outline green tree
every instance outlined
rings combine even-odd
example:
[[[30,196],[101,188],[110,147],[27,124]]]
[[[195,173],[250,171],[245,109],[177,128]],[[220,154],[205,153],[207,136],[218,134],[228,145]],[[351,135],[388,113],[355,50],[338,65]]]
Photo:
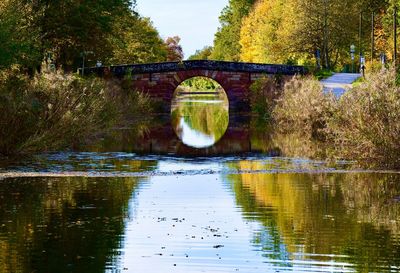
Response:
[[[189,60],[209,60],[212,54],[213,48],[214,47],[209,46],[205,46],[203,49],[199,50],[196,51],[193,55],[189,57]]]
[[[240,38],[240,32],[242,24],[242,20],[249,12],[255,0],[230,0],[228,5],[223,10],[219,19],[220,19],[221,26],[218,31],[215,35],[214,44],[214,49],[211,55],[211,59],[231,61],[240,61],[240,51],[241,47],[239,42]]]
[[[38,48],[36,42],[39,38],[39,34],[37,30],[32,27],[32,21],[29,15],[31,13],[30,6],[15,0],[3,0],[0,4],[0,68],[5,68],[10,66],[13,64],[18,64],[27,67],[36,66],[41,60]]]
[[[67,70],[74,69],[82,64],[80,54],[84,51],[92,51],[94,55],[90,58],[104,60],[109,54],[113,50],[108,38],[113,31],[114,22],[120,17],[130,13],[135,13],[132,10],[134,2],[127,0],[101,0],[97,1],[83,0],[51,0],[25,1],[31,5],[35,26],[40,32],[41,38],[37,41],[40,45],[43,56],[47,53],[51,53],[54,61],[58,67],[63,67]]]

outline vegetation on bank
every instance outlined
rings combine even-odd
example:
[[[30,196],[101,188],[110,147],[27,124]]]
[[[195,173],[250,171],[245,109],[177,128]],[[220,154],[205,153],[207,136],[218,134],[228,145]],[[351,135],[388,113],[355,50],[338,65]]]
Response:
[[[332,117],[327,120],[327,132],[331,137],[333,142],[343,156],[347,158],[358,158],[371,164],[378,162],[383,163],[384,167],[393,167],[400,168],[400,87],[397,81],[397,73],[393,67],[388,70],[383,70],[375,74],[371,74],[365,82],[346,93],[341,99],[337,101]]]
[[[400,160],[399,156],[400,146],[400,88],[397,82],[397,73],[393,67],[369,75],[364,82],[346,92],[342,97],[338,98],[329,92],[324,92],[321,84],[313,78],[307,77],[302,78],[297,77],[286,83],[281,96],[273,102],[260,101],[259,92],[265,92],[265,89],[256,88],[257,92],[252,94],[254,102],[251,107],[259,114],[264,111],[276,130],[285,134],[300,134],[306,139],[316,140],[327,145],[332,157],[353,160],[357,160],[361,163],[387,168],[400,168]],[[271,81],[263,79],[254,84],[252,88],[262,86],[261,82]]]
[[[83,66],[93,66],[99,63],[106,65],[126,63],[140,63],[170,61],[181,61],[183,55],[179,36],[163,40],[149,18],[143,17],[135,11],[136,0],[60,1],[40,1],[2,0],[0,6],[0,155],[11,155],[29,152],[54,150],[75,147],[90,140],[99,133],[103,133],[112,127],[141,116],[153,108],[148,97],[132,91],[129,81],[116,82],[92,78],[81,78],[71,73]]]
[[[142,94],[132,91],[128,81],[117,82],[94,78],[83,79],[76,75],[59,72],[43,72],[31,78],[21,73],[19,69],[15,68],[7,70],[0,71],[0,155],[12,155],[20,153],[55,150],[76,147],[93,139],[97,134],[105,132],[114,126],[128,123],[136,114],[151,110],[150,99]]]

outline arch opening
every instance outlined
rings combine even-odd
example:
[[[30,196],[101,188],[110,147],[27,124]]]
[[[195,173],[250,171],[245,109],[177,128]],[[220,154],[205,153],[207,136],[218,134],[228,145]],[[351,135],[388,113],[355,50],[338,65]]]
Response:
[[[182,82],[176,89],[174,93],[171,105],[171,115],[172,125],[176,134],[185,145],[195,148],[207,148],[212,146],[218,142],[224,135],[229,125],[229,104],[227,94],[221,85],[213,79],[201,76],[190,78]]]

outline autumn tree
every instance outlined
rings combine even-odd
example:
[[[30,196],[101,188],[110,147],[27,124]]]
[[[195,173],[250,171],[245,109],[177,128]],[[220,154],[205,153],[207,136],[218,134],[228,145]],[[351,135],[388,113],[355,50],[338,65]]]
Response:
[[[240,34],[240,41],[241,49],[240,60],[248,62],[271,63],[286,63],[292,58],[291,41],[290,37],[293,26],[295,24],[293,14],[294,10],[290,0],[261,0],[256,3],[249,15],[244,18]]]
[[[240,30],[240,57],[241,61],[271,63],[294,63],[307,64],[314,63],[313,58],[320,57],[323,67],[331,69],[339,68],[350,61],[350,45],[355,44],[358,52],[370,57],[372,12],[375,14],[374,41],[377,51],[389,53],[393,47],[392,42],[393,5],[396,1],[400,5],[400,1],[378,0],[260,0],[254,3],[248,15],[243,18]],[[360,13],[362,17],[361,46],[359,46],[360,40],[359,35]]]
[[[168,52],[165,44],[154,27],[149,19],[131,15],[119,17],[113,25],[113,32],[109,39],[109,43],[113,45],[108,59],[107,57],[107,63],[115,64],[130,63],[146,63],[166,61]]]
[[[315,55],[319,50],[323,66],[328,69],[333,68],[341,62],[345,62],[349,56],[349,51],[350,45],[355,43],[358,39],[359,6],[358,1],[352,0],[294,0],[294,9],[295,23],[291,37],[292,46],[295,52],[305,54],[310,57]]]
[[[168,37],[165,42],[167,49],[167,60],[170,61],[182,61],[184,56],[182,46],[179,44],[181,39],[179,36],[176,36],[172,37]]]

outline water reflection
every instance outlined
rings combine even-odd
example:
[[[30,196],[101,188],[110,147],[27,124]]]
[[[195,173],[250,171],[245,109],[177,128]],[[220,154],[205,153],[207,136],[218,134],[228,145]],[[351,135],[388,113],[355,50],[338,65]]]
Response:
[[[172,102],[171,116],[172,126],[179,139],[187,146],[195,148],[204,148],[211,147],[221,139],[228,128],[229,120],[229,104],[224,90],[216,82],[215,84],[219,86],[208,90],[204,89],[197,90],[187,86],[179,86],[175,92],[175,96]],[[209,82],[205,80],[207,84]]]
[[[351,174],[255,174],[232,175],[227,177],[232,184],[232,188],[235,192],[238,204],[244,208],[246,218],[263,224],[264,228],[254,233],[253,244],[258,247],[264,252],[263,256],[271,260],[278,267],[286,266],[295,268],[301,267],[304,271],[324,271],[323,267],[330,271],[339,272],[349,271],[366,272],[391,272],[400,270],[400,206],[399,199],[400,193],[400,175],[380,174]],[[238,168],[249,168],[258,163],[240,162]]]
[[[54,178],[32,178],[8,179],[0,182],[0,272],[104,272],[105,268],[114,267],[119,255],[119,250],[123,244],[124,227],[127,217],[128,204],[139,185],[139,179],[89,179],[76,177],[60,179]]]
[[[0,272],[202,272],[269,272],[284,271],[307,272],[392,272],[400,270],[400,187],[398,174],[359,174],[355,173],[319,174],[247,174],[240,174],[182,176],[177,175],[140,178],[32,178],[6,179],[0,182]],[[265,168],[258,162],[244,160],[239,162],[224,163],[227,168],[255,169]],[[160,161],[157,168],[178,170],[182,168],[182,163],[178,162],[166,164]],[[186,162],[183,167],[191,170],[196,163]],[[209,169],[219,168],[217,163],[211,163]]]
[[[200,128],[209,128],[207,129],[194,129],[187,124],[184,117],[172,116],[157,116],[147,122],[138,133],[137,128],[126,128],[113,131],[102,140],[84,149],[87,151],[98,152],[126,152],[144,155],[172,155],[181,157],[218,156],[235,156],[260,155],[266,156],[317,159],[324,159],[326,154],[323,146],[319,143],[306,139],[300,135],[282,134],[264,124],[257,124],[251,116],[227,116],[226,114],[222,123],[228,126],[226,130],[219,130],[225,126],[219,126],[216,117],[206,119],[206,122],[198,122]],[[182,131],[179,127],[180,123],[190,132],[189,136],[197,133],[202,136],[208,141],[216,139],[218,135],[223,135],[216,143],[211,146],[201,149],[192,147],[183,143],[176,133]],[[199,120],[208,115],[205,113],[199,115]],[[205,109],[210,109],[208,103]],[[195,142],[193,146],[198,145]]]

